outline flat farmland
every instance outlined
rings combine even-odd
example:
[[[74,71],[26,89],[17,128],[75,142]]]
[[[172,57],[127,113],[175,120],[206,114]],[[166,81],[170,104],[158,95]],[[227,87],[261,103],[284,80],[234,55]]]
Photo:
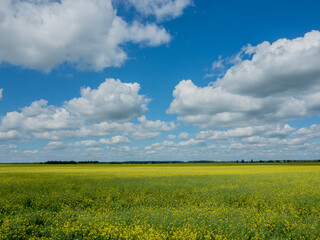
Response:
[[[0,239],[285,239],[320,239],[320,163],[224,164],[116,164],[30,165],[0,165]]]

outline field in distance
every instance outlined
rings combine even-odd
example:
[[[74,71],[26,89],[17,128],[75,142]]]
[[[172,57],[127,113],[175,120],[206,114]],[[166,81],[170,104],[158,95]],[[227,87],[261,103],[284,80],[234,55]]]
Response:
[[[244,164],[214,164],[156,164],[136,165],[132,164],[114,165],[103,164],[49,165],[0,165],[0,239],[281,239],[320,239],[320,163]]]

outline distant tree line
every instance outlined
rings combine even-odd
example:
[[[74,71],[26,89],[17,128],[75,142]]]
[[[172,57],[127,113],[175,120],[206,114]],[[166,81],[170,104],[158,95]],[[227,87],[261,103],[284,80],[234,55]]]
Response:
[[[108,162],[90,161],[54,161],[56,160],[43,162],[39,163],[41,164],[172,164],[193,163],[289,163],[310,162],[320,162],[320,158],[319,160],[256,160],[250,159],[252,160],[247,160],[241,159],[243,160],[229,161],[222,161],[204,160],[182,161],[125,161],[121,162],[115,161]]]
[[[310,162],[320,162],[320,158],[319,160],[259,160],[255,161],[252,159],[249,161],[245,161],[243,158],[240,162],[240,160],[232,161],[230,162],[239,163],[293,163]]]
[[[96,164],[101,162],[98,161],[47,161],[45,162],[40,163],[42,164]]]

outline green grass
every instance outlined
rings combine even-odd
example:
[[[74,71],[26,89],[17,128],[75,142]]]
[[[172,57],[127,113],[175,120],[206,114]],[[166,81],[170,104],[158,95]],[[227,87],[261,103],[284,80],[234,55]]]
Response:
[[[287,164],[205,164],[127,165],[0,165],[0,239],[285,239],[320,239],[320,164]]]

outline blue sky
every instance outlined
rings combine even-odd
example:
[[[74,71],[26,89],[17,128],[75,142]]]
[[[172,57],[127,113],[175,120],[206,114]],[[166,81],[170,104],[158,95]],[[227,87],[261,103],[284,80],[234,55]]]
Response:
[[[101,161],[164,160],[311,159],[319,159],[320,114],[320,3],[316,1],[219,1],[175,0],[102,0],[22,1],[3,0],[0,6],[0,162],[32,162],[52,160],[97,160]]]

